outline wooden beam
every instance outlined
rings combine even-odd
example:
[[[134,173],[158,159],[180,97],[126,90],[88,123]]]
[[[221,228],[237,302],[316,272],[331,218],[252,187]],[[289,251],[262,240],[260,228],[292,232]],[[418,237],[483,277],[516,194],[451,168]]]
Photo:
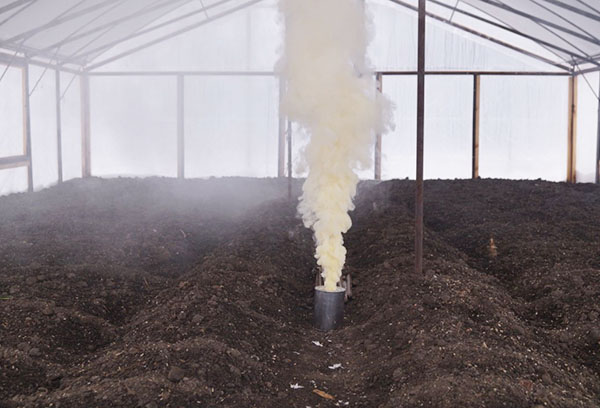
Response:
[[[88,73],[84,73],[80,77],[81,114],[81,133],[82,155],[82,177],[84,178],[91,177],[91,138],[90,105],[90,85]]]
[[[56,70],[55,73],[55,88],[56,120],[57,142],[57,155],[58,177],[58,182],[61,183],[63,182],[63,171],[62,148],[62,126],[61,103],[61,90],[60,71]]]
[[[576,146],[577,124],[577,76],[574,75],[569,78],[569,86],[568,90],[569,94],[568,99],[568,129],[567,152],[568,155],[567,160],[567,182],[574,183],[576,182]]]
[[[472,125],[472,178],[475,179],[479,178],[479,149],[480,127],[480,75],[474,75],[473,88],[473,102]]]
[[[374,180],[381,180],[382,176],[382,135],[377,133],[376,137],[374,151]],[[382,74],[377,72],[376,76],[377,92],[382,93]]]
[[[34,188],[33,183],[32,158],[31,139],[31,129],[30,108],[29,65],[26,63],[22,68],[22,88],[23,110],[23,153],[27,158],[27,172],[28,192],[33,192]]]
[[[14,156],[4,157],[0,158],[0,170],[4,169],[8,169],[21,167],[28,166],[29,160],[26,155],[20,155]]]
[[[185,178],[185,139],[184,116],[185,112],[184,103],[185,94],[184,93],[184,87],[185,81],[183,75],[178,75],[177,78],[177,176],[180,180]]]
[[[415,273],[419,274],[423,274],[423,257],[424,223],[423,205],[424,197],[424,125],[425,103],[425,61],[426,55],[425,51],[426,45],[426,0],[419,0],[418,5],[418,52],[417,69],[418,73],[417,80],[417,131],[416,154],[416,168],[415,223]]]
[[[285,131],[286,119],[282,109],[282,102],[284,94],[284,89],[285,83],[281,77],[279,80],[279,111],[278,134],[278,177],[283,177],[285,170],[285,142],[286,144],[285,136],[286,138]]]

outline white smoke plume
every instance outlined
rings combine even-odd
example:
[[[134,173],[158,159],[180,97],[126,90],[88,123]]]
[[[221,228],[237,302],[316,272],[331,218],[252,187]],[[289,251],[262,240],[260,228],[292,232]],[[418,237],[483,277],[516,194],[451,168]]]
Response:
[[[334,291],[340,279],[346,256],[343,235],[352,225],[348,212],[352,210],[358,179],[356,170],[371,167],[373,139],[377,133],[383,133],[390,127],[391,105],[376,89],[376,81],[367,59],[367,47],[370,41],[371,22],[363,0],[280,0],[280,10],[285,24],[284,51],[278,67],[285,85],[282,102],[282,112],[302,127],[311,137],[305,152],[309,171],[298,208],[306,227],[313,229],[316,243],[316,258],[325,280],[325,290]]]

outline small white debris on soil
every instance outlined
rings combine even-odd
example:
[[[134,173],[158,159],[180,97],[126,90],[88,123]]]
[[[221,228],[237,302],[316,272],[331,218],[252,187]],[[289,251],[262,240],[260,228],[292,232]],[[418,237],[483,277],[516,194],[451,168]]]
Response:
[[[329,369],[334,370],[341,368],[342,368],[342,364],[340,363],[336,363],[330,366],[328,366]]]
[[[303,386],[302,386],[297,383],[295,384],[290,384],[290,388],[293,389],[301,389],[305,387]]]
[[[323,347],[323,344],[319,343],[321,342],[316,341],[312,341],[313,344],[319,347]]]

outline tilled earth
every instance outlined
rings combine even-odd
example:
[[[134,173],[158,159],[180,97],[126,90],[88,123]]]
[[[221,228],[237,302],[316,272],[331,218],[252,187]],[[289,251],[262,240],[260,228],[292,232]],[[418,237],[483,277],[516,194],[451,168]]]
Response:
[[[600,190],[597,186],[498,180],[432,181],[426,183],[425,273],[413,272],[413,182],[361,183],[351,231],[346,235],[348,257],[346,272],[352,274],[354,298],[347,303],[344,329],[323,334],[311,326],[312,295],[316,272],[311,234],[300,223],[284,180],[220,179],[182,181],[155,179],[75,180],[41,192],[0,198],[0,407],[303,407],[513,407],[600,407]]]

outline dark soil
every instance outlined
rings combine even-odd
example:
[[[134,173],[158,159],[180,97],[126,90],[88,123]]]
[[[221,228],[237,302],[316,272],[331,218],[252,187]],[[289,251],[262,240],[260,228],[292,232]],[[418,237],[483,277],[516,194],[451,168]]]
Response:
[[[311,235],[296,216],[295,203],[288,201],[285,180],[220,179],[180,181],[164,179],[77,180],[34,194],[16,195],[0,198],[0,407],[277,407],[490,407],[534,408],[549,407],[600,407],[600,190],[597,186],[496,180],[426,182],[425,274],[413,273],[413,183],[406,181],[361,184],[353,217],[354,225],[346,237],[348,249],[347,272],[352,273],[354,297],[346,306],[344,329],[322,334],[311,326],[313,284],[316,273]]]

